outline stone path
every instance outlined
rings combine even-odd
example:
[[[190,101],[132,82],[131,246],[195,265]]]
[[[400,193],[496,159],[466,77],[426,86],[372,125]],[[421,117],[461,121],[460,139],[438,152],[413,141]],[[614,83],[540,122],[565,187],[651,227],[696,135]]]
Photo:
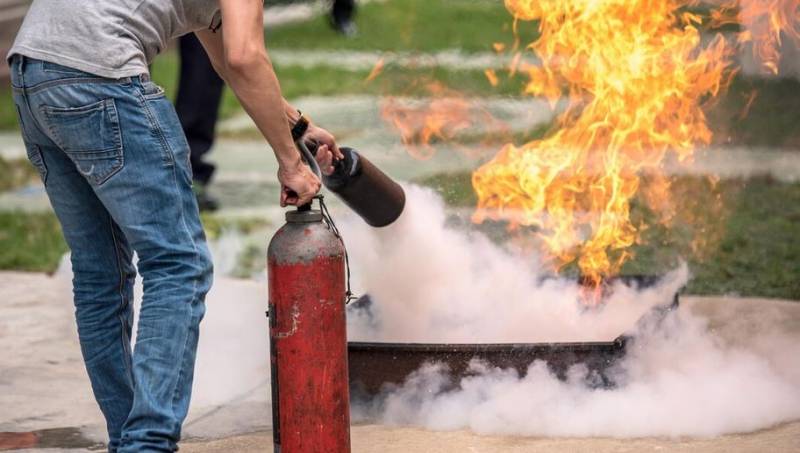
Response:
[[[360,51],[352,50],[321,50],[275,48],[267,50],[275,66],[297,66],[307,68],[311,68],[319,66],[334,66],[340,69],[352,71],[369,71],[380,62],[384,67],[425,68],[439,67],[451,70],[472,70],[483,71],[487,69],[500,69],[507,68],[511,61],[511,55],[488,52],[465,52],[459,49],[447,49],[431,53],[409,52]],[[520,59],[520,63],[534,65],[540,60],[531,54],[527,54]]]

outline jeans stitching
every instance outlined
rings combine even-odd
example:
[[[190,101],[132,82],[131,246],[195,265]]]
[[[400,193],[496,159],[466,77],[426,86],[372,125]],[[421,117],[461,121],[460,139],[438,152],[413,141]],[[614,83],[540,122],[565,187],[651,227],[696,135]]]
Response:
[[[143,109],[150,123],[152,129],[157,136],[162,146],[162,161],[169,166],[174,166],[174,160],[172,156],[172,151],[163,133],[161,126],[147,102],[147,100],[140,92],[136,91],[136,94]]]
[[[123,169],[125,160],[121,126],[119,122],[119,117],[115,102],[113,98],[107,98],[98,102],[70,110],[79,110],[73,113],[84,113],[91,112],[93,109],[80,110],[85,107],[91,107],[102,104],[98,109],[103,111],[109,115],[112,124],[113,144],[113,148],[94,152],[113,152],[115,155],[107,157],[117,158],[119,162],[111,172],[100,179],[90,181],[94,186],[99,186],[106,182],[113,176]],[[40,107],[40,111],[44,117],[48,118],[44,125],[50,133],[45,135],[49,136],[56,145],[62,151],[77,165],[77,161],[81,160],[74,156],[78,152],[68,153],[63,145],[63,140],[58,132],[49,120],[53,118],[52,112],[64,113],[60,109],[42,104]],[[88,181],[90,179],[85,175],[79,171]],[[92,152],[88,152],[84,154],[92,154]]]
[[[37,145],[33,144],[29,144],[26,146],[30,146],[38,159],[38,162],[32,162],[39,172],[42,180],[42,182],[46,187],[47,181],[48,171],[41,148]]]
[[[112,79],[100,77],[73,77],[69,78],[64,78],[46,81],[24,88],[29,94],[34,94],[45,89],[68,84],[119,84],[123,86],[127,86],[130,85],[130,78],[116,79]]]
[[[117,314],[120,321],[123,345],[123,350],[130,355],[130,341],[126,329],[126,323],[123,317],[124,311],[128,304],[125,297],[124,291],[125,289],[126,277],[123,269],[119,243],[116,236],[113,219],[109,214],[109,223],[116,261],[120,279],[119,280],[118,291],[120,298],[120,303],[118,307]],[[131,363],[126,359],[124,365],[131,384],[133,384],[133,373]],[[126,358],[130,359],[130,356]]]
[[[173,388],[172,409],[173,415],[175,415],[177,398],[179,398],[180,385],[184,378],[188,364],[187,352],[190,335],[190,330],[194,321],[194,307],[197,296],[198,277],[192,278],[192,292],[190,300],[189,314],[187,328],[187,334],[180,354],[181,360],[178,372],[178,377]],[[178,180],[177,169],[173,159],[172,171],[173,187],[175,190],[175,194],[180,207],[180,219],[183,230],[189,239],[192,245],[193,255],[193,265],[198,266],[199,251],[194,238],[186,222],[185,209],[184,202]],[[146,111],[157,126],[159,133],[162,133],[160,124],[147,106],[146,102],[142,97],[142,102]],[[166,141],[166,137],[162,134],[161,138],[164,143],[166,151],[172,156],[172,149]]]
[[[187,331],[187,335],[182,349],[181,360],[178,377],[173,393],[172,404],[172,410],[174,415],[176,402],[179,396],[179,387],[184,378],[188,364],[187,350],[189,341],[190,330],[194,321],[194,307],[197,297],[197,293],[198,277],[192,278],[192,293],[190,301],[189,316],[189,323]],[[185,213],[185,209],[178,181],[177,170],[174,165],[172,171],[173,183],[179,203],[181,204],[180,215],[180,219],[184,230],[191,242],[193,251],[193,263],[196,267],[198,263],[199,252],[196,243],[186,222]]]

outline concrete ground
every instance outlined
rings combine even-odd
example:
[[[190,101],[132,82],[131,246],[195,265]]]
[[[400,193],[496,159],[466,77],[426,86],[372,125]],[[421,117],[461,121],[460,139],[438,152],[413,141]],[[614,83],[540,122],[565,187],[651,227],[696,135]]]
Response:
[[[104,436],[101,416],[93,401],[81,359],[73,322],[69,272],[62,270],[54,276],[29,273],[0,272],[0,351],[0,432],[30,433],[0,436],[0,451],[12,446],[48,447],[30,451],[89,451],[101,449]],[[185,440],[181,449],[188,452],[271,451],[267,323],[262,314],[266,305],[264,282],[220,277],[210,294],[200,347],[192,409],[185,425]],[[414,428],[373,425],[356,425],[352,427],[353,452],[392,452],[597,451],[636,451],[785,452],[800,451],[800,420],[755,432],[704,439],[525,438],[505,436],[482,436],[463,431],[437,432]],[[724,343],[759,351],[759,344],[750,340],[759,332],[781,333],[787,340],[785,357],[796,353],[796,345],[800,343],[800,303],[786,301],[724,297],[697,297],[685,296],[681,307],[709,318],[709,326]]]
[[[500,436],[481,436],[465,431],[445,432],[435,432],[418,429],[378,426],[374,425],[356,426],[351,427],[352,452],[406,453],[411,452],[442,453],[493,453],[497,452],[510,453],[535,452],[544,453],[580,452],[611,453],[656,451],[662,453],[694,452],[713,453],[757,453],[768,452],[775,453],[800,451],[800,423],[796,422],[755,433],[725,436],[713,439],[683,439],[677,440],[650,438],[643,439],[575,438],[554,439],[550,438],[527,438]],[[272,452],[272,432],[262,432],[213,441],[184,443],[181,449],[187,453],[260,452]]]

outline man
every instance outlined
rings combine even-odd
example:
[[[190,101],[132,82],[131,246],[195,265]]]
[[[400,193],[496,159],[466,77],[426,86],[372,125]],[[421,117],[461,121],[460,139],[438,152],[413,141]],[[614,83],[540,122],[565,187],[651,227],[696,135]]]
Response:
[[[189,148],[174,110],[160,88],[149,81],[147,66],[170,39],[195,31],[220,75],[227,81],[274,151],[279,163],[280,205],[307,203],[319,191],[320,182],[301,161],[291,134],[321,143],[319,158],[322,167],[331,172],[333,156],[341,156],[331,134],[302,120],[301,114],[284,101],[263,44],[262,0],[161,0],[157,1],[109,0],[34,0],[9,55],[14,100],[29,158],[38,169],[69,246],[74,276],[74,299],[81,348],[95,397],[106,419],[111,452],[175,451],[189,404],[200,321],[204,314],[204,298],[211,284],[212,266],[190,181]],[[134,269],[131,256],[135,251],[144,286],[135,351],[130,350]]]

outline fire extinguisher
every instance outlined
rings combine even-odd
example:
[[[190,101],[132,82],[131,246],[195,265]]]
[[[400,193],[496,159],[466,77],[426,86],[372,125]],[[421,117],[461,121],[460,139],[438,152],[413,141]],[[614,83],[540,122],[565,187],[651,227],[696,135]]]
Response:
[[[323,220],[322,212],[307,205],[286,213],[286,223],[273,237],[268,250],[269,305],[274,452],[279,453],[344,453],[350,451],[349,423],[349,393],[345,310],[346,296],[344,248],[342,242]]]
[[[349,422],[349,392],[345,304],[350,297],[347,255],[342,239],[320,195],[316,197],[320,209],[314,209],[308,204],[286,213],[286,224],[276,232],[268,247],[269,318],[274,452],[279,453],[345,453],[350,451]],[[395,221],[403,211],[405,198],[402,188],[362,156],[350,148],[342,148],[345,158],[338,161],[332,174],[322,176],[312,152],[300,141],[298,147],[306,162],[322,180],[324,184],[372,226],[385,226]]]

